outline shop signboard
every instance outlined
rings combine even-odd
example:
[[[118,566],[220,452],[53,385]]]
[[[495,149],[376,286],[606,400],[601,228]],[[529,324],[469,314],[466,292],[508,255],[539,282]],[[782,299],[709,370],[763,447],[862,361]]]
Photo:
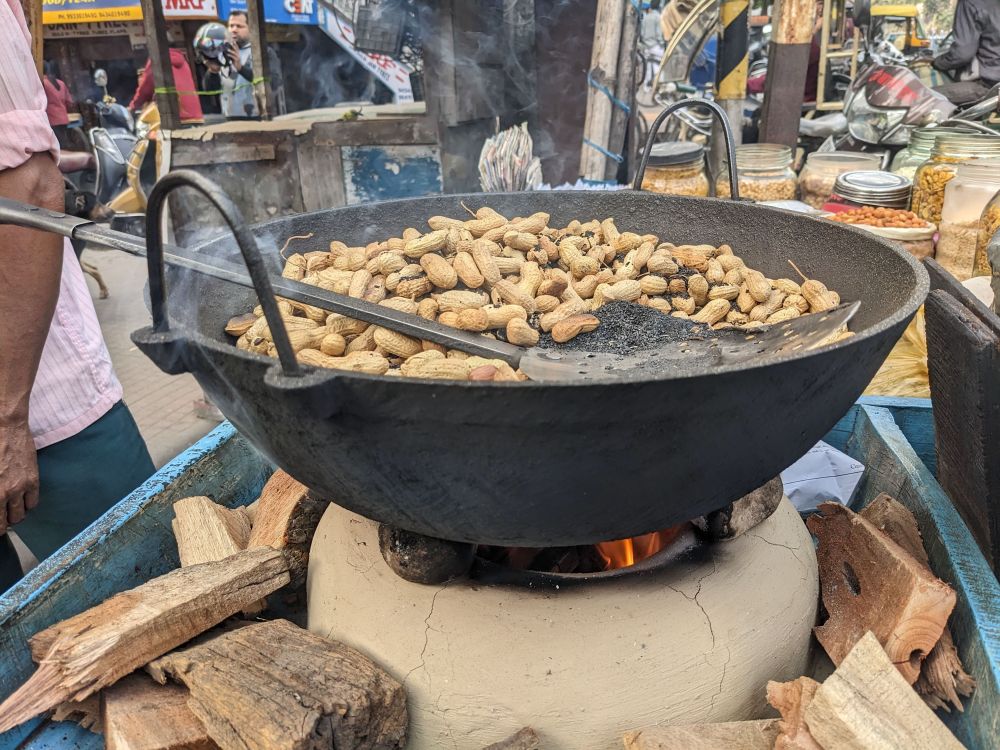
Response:
[[[317,6],[319,26],[336,42],[362,65],[373,74],[393,92],[395,103],[407,103],[415,101],[410,80],[411,68],[387,55],[365,53],[356,49],[354,45],[355,36],[353,24],[324,3],[318,2]]]
[[[265,0],[264,5],[265,22],[270,23],[289,25],[316,25],[317,21],[316,12],[316,0]],[[219,0],[220,17],[226,19],[231,11],[247,11],[247,0]]]
[[[143,26],[140,21],[102,21],[94,22],[55,24],[45,25],[44,36],[46,40],[78,38],[88,38],[118,36],[144,36]]]
[[[137,0],[43,0],[43,25],[112,22],[142,21],[141,6]],[[162,0],[165,17],[169,19],[218,19],[218,8],[216,0]]]

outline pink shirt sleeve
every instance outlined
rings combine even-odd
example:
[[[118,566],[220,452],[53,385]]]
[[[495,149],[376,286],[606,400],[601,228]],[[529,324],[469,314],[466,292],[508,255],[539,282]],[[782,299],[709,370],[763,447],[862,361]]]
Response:
[[[49,152],[58,159],[59,146],[56,138],[49,125],[46,113],[47,100],[31,54],[29,33],[24,19],[19,0],[0,0],[0,73],[0,169],[15,168],[27,161],[31,154]]]

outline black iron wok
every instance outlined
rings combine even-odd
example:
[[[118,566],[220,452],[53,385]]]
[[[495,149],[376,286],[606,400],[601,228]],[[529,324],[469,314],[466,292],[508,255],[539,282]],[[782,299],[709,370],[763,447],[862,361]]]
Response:
[[[172,268],[166,272],[172,327],[168,332],[136,331],[132,340],[166,372],[191,371],[216,405],[259,450],[294,477],[335,502],[365,516],[428,535],[461,541],[530,546],[584,544],[653,531],[722,507],[777,475],[823,436],[859,396],[923,300],[928,288],[927,274],[910,255],[861,230],[747,203],[624,192],[547,192],[442,196],[347,207],[272,220],[252,228],[271,254],[290,236],[315,233],[317,248],[336,238],[354,246],[400,234],[405,227],[424,227],[430,215],[463,216],[467,207],[489,206],[510,217],[546,210],[554,227],[579,219],[614,217],[621,231],[651,232],[674,243],[729,243],[749,264],[771,277],[794,277],[788,259],[862,307],[850,326],[858,335],[830,346],[752,367],[724,367],[708,372],[630,383],[561,384],[421,381],[326,370],[287,377],[276,360],[238,350],[223,330],[228,319],[258,304],[253,292]],[[221,238],[199,245],[198,251],[238,259],[235,242]]]

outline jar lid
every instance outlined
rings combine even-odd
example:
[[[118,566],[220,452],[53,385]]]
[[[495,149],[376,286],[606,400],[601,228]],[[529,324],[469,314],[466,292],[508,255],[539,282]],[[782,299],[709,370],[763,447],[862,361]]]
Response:
[[[892,206],[908,200],[912,184],[910,179],[902,175],[880,171],[852,171],[838,175],[834,187],[833,192],[842,197],[863,204]]]
[[[655,144],[651,150],[647,166],[672,166],[692,163],[701,160],[704,154],[704,146],[697,143],[680,141],[678,142],[667,142]]]

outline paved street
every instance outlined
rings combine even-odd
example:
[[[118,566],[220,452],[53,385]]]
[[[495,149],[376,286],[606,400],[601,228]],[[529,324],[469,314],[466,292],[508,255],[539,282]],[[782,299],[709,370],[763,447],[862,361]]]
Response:
[[[82,257],[98,268],[110,290],[109,299],[97,299],[97,285],[87,277],[97,311],[117,374],[123,385],[125,401],[129,406],[146,441],[155,464],[158,468],[212,429],[218,422],[198,418],[194,412],[195,401],[202,398],[201,390],[191,375],[170,376],[163,373],[131,343],[129,336],[134,329],[149,324],[150,318],[142,297],[146,276],[145,260],[116,251],[88,248]]]

